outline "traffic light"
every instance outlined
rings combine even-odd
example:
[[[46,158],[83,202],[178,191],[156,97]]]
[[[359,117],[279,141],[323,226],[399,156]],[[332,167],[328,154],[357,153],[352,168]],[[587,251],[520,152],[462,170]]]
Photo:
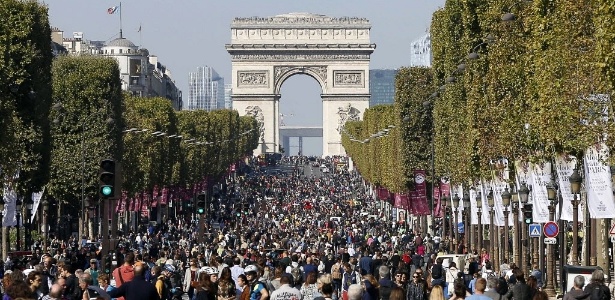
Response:
[[[105,198],[109,198],[114,197],[115,193],[116,171],[116,162],[112,159],[105,159],[100,162],[99,179],[99,190],[101,197]]]
[[[533,219],[532,214],[533,213],[532,209],[532,205],[528,204],[525,204],[524,209],[524,220],[526,224],[531,224],[533,223]]]
[[[199,194],[198,196],[197,194],[196,209],[197,214],[203,214],[205,213],[206,205],[206,195],[204,194]]]

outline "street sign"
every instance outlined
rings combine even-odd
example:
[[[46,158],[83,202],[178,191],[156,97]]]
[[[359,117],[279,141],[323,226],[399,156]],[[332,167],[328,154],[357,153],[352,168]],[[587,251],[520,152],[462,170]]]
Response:
[[[458,222],[458,233],[464,233],[465,229],[464,231],[465,227],[464,229],[464,223],[460,222],[459,224]]]
[[[615,236],[615,224],[613,224],[610,229],[609,233],[611,236]]]
[[[529,237],[541,237],[541,228],[540,224],[529,224]]]
[[[544,239],[544,243],[546,244],[550,244],[552,245],[557,244],[557,240],[556,238],[548,237]]]
[[[544,226],[544,233],[546,237],[551,238],[556,238],[559,233],[559,228],[558,224],[552,221],[548,221]]]

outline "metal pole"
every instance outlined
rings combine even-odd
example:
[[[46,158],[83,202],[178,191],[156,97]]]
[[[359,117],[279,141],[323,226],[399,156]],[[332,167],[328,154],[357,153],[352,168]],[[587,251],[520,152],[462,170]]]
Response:
[[[469,252],[470,242],[469,237],[470,239],[470,230],[469,213],[464,210],[464,220],[465,218],[464,225],[465,245],[465,250],[467,254]]]
[[[513,237],[513,250],[514,262],[517,267],[519,267],[520,263],[519,239],[519,231],[518,210],[518,205],[517,203],[513,203],[513,232],[514,230]]]
[[[20,230],[20,226],[21,212],[19,209],[16,213],[16,220],[17,222],[16,227],[17,231],[16,235],[17,239],[16,248],[17,251],[21,251],[21,245]]]
[[[480,253],[483,247],[483,233],[482,216],[482,212],[480,206],[478,209],[478,240],[477,245],[479,253],[480,256],[483,253]]]
[[[493,268],[495,269],[494,265],[495,255],[496,244],[495,241],[495,235],[494,217],[494,213],[493,208],[490,208],[489,214],[490,216],[489,232],[490,238],[489,237],[490,247],[490,259],[492,263]]]
[[[504,230],[505,230],[504,235],[504,255],[503,259],[506,259],[507,264],[509,261],[509,215],[510,211],[509,210],[509,206],[506,206],[504,212],[505,221]]]
[[[455,223],[453,227],[454,231],[454,241],[453,243],[454,249],[450,249],[451,251],[451,253],[456,253],[456,250],[458,242],[459,235],[458,230],[458,208],[453,207],[454,211],[454,221]]]
[[[578,213],[579,199],[577,198],[577,194],[574,194],[572,203],[573,207],[573,231],[572,252],[572,265],[578,265]]]
[[[554,250],[552,244],[547,244],[547,261],[546,284],[544,290],[546,294],[550,297],[555,297],[556,293],[554,287],[555,283],[555,277]],[[554,201],[548,206],[549,212],[549,220],[555,220],[555,208]]]
[[[528,238],[528,231],[527,226],[525,222],[521,222],[522,244],[522,251],[520,251],[524,254],[519,256],[521,257],[520,262],[521,263],[519,267],[523,271],[525,275],[528,275],[527,264],[529,241]]]

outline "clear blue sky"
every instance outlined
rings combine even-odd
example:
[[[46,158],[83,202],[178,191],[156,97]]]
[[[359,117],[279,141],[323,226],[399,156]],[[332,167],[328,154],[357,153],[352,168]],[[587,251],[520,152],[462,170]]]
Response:
[[[444,4],[445,0],[236,0],[124,0],[122,5],[123,36],[149,50],[150,54],[158,56],[161,63],[168,67],[187,101],[188,73],[203,65],[211,66],[230,84],[231,61],[223,45],[230,42],[230,23],[236,17],[248,17],[253,16],[266,17],[293,12],[306,12],[338,17],[364,17],[371,21],[371,42],[378,45],[371,59],[371,68],[398,68],[409,64],[409,45],[411,41],[423,35],[429,27],[432,13]],[[66,36],[71,37],[73,32],[84,32],[84,39],[108,41],[119,36],[119,15],[108,15],[107,8],[119,5],[120,1],[102,0],[44,0],[49,8],[51,25],[64,31]],[[320,88],[316,81],[307,76],[294,76],[285,82],[282,88],[281,112],[287,116],[284,121],[288,125],[320,126],[322,122],[322,110],[320,98]],[[321,139],[304,139],[304,154],[321,154]],[[142,32],[137,32],[141,25]],[[297,144],[292,139],[291,144]]]

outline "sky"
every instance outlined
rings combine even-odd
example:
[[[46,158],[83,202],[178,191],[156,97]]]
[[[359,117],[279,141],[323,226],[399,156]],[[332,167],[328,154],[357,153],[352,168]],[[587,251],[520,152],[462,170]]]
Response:
[[[236,17],[267,17],[294,12],[305,12],[337,17],[360,17],[369,19],[372,26],[370,34],[371,42],[378,46],[371,57],[370,69],[395,69],[409,65],[410,42],[424,35],[428,30],[433,12],[444,5],[444,0],[234,0],[126,0],[121,3],[123,36],[137,45],[148,49],[151,55],[156,55],[161,63],[171,70],[172,76],[183,93],[185,103],[188,95],[188,73],[196,70],[198,66],[211,66],[224,78],[226,83],[231,83],[231,60],[224,46],[230,42],[230,23]],[[66,37],[72,37],[72,32],[83,32],[84,39],[109,41],[119,36],[120,21],[119,14],[109,15],[106,9],[119,5],[121,1],[101,0],[39,0],[48,6],[51,26],[61,29]],[[284,117],[284,123],[289,126],[322,126],[321,89],[317,82],[305,74],[289,78],[282,86],[280,105],[280,110]],[[322,155],[322,138],[304,138],[304,155]],[[291,139],[290,153],[297,153],[297,139]]]

